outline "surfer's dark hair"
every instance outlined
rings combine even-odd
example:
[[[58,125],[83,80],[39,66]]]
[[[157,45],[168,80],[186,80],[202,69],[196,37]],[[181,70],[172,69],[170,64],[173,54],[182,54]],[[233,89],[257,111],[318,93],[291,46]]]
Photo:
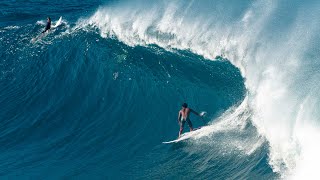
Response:
[[[51,21],[51,18],[49,17],[46,18],[50,21]]]
[[[187,103],[184,103],[183,102],[182,107],[187,108],[188,107]]]

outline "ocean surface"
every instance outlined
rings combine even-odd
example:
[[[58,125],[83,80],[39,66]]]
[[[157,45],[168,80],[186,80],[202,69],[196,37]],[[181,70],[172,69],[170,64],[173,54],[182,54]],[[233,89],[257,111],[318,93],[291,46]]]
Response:
[[[319,179],[320,145],[320,83],[320,1],[274,0],[214,0],[189,1],[121,0],[63,0],[48,1],[38,0],[1,0],[0,6],[0,179]],[[208,112],[203,119],[191,114],[191,120],[195,127],[202,127],[193,137],[177,143],[165,144],[161,142],[177,139],[179,129],[177,118],[178,112],[185,101],[196,112]],[[62,23],[48,33],[41,35],[49,15],[53,26],[62,15]],[[189,131],[186,124],[185,132]]]

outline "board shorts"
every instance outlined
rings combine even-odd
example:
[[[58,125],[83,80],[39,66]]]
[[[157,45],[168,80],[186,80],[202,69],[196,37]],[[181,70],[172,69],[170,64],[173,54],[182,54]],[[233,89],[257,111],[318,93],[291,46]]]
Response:
[[[193,129],[192,123],[189,118],[185,119],[187,120],[181,119],[180,126],[180,130],[183,130],[185,123],[187,122],[190,129]]]

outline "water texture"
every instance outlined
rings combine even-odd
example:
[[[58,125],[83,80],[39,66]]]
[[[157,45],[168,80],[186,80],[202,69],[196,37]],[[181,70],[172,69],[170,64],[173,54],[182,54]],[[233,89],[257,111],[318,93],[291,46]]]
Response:
[[[318,153],[320,149],[319,90],[320,20],[320,3],[316,1],[207,1],[102,1],[10,1],[6,0],[0,2],[0,156],[0,176],[5,179],[59,179],[63,178],[92,179],[300,179],[320,178],[316,168],[320,158]],[[198,116],[190,116],[195,127],[204,126],[190,139],[175,144],[161,144],[176,138],[178,134],[177,114],[183,101],[195,110],[208,112],[203,121]],[[41,37],[47,15],[51,17],[53,24],[62,16],[62,24]]]

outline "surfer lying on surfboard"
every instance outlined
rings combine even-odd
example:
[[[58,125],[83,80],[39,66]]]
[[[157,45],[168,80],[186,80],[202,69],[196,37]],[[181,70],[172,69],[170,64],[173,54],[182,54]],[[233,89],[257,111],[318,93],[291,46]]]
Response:
[[[182,109],[179,112],[178,118],[178,122],[180,126],[179,137],[178,137],[179,139],[183,131],[185,122],[187,122],[190,129],[190,131],[194,131],[193,130],[192,122],[190,120],[189,115],[190,117],[190,112],[191,112],[201,117],[204,115],[197,112],[188,107],[187,103],[183,103],[182,105]]]
[[[47,17],[47,23],[44,31],[41,32],[44,33],[48,31],[49,29],[50,31],[51,25],[51,18],[49,17]]]

